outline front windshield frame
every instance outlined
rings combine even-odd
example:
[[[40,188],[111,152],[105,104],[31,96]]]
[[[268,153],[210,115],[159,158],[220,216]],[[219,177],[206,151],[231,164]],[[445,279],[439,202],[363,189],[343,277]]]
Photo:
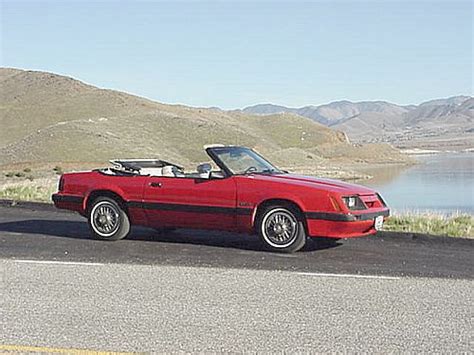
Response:
[[[217,147],[207,148],[206,152],[220,168],[225,172],[227,176],[258,174],[280,174],[284,172],[272,164],[266,159],[252,149],[246,147],[234,146],[225,146],[221,147]],[[265,169],[258,170],[245,173],[242,171],[235,171],[223,161],[220,157],[221,154],[231,152],[232,150],[236,151],[245,152],[249,156],[254,159],[255,159],[256,163],[265,167]]]

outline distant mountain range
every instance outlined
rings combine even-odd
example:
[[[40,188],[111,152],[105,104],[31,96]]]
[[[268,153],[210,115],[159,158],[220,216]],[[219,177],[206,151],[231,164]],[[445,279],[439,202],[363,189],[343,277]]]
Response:
[[[307,117],[326,126],[345,132],[352,140],[365,142],[384,141],[398,144],[402,146],[406,145],[407,141],[427,143],[427,136],[434,144],[435,138],[445,138],[443,144],[448,143],[453,144],[458,143],[467,147],[474,128],[474,98],[469,96],[456,96],[447,98],[432,100],[416,105],[399,105],[383,101],[365,101],[361,102],[339,101],[317,106],[307,106],[299,108],[292,108],[279,105],[267,104],[260,104],[244,108],[242,112],[253,114],[264,115],[280,113],[292,113]],[[449,138],[450,142],[445,141]]]

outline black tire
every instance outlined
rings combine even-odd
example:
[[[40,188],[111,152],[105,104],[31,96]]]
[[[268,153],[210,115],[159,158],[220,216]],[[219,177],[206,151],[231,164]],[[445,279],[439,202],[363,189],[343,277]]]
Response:
[[[313,238],[319,242],[320,240],[320,242],[332,245],[333,244],[337,244],[337,242],[342,238],[334,238],[324,237],[321,237],[317,238]]]
[[[303,248],[306,242],[306,233],[303,219],[301,215],[296,209],[289,206],[273,205],[265,208],[258,216],[256,226],[257,232],[265,247],[269,250],[277,252],[292,253],[297,251]],[[280,218],[281,222],[275,222]]]
[[[117,201],[108,197],[97,197],[92,203],[88,211],[88,222],[90,230],[91,230],[92,238],[100,240],[114,241],[124,239],[130,233],[130,222],[127,214]]]

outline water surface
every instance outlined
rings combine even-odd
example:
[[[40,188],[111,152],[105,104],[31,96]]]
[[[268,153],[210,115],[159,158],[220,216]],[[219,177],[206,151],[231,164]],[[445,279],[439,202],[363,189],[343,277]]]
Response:
[[[444,213],[459,212],[474,213],[474,153],[453,153],[438,155],[417,157],[419,164],[408,168],[396,167],[383,168],[372,172],[373,179],[362,182],[363,185],[373,187],[379,191],[393,210],[400,211],[412,210],[421,211],[436,211]]]

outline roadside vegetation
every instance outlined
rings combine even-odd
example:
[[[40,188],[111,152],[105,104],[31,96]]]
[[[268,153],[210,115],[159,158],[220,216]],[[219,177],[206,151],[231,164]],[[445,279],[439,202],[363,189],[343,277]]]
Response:
[[[47,202],[51,202],[51,194],[55,192],[56,186],[54,185],[52,186],[10,186],[0,189],[0,199],[6,199],[20,201],[30,201]]]
[[[53,169],[54,172],[58,175],[64,174],[63,173],[63,169],[59,166],[55,166]]]
[[[0,199],[5,199],[21,201],[28,201],[51,202],[51,194],[57,189],[57,182],[62,169],[58,166],[39,169],[24,165],[19,164],[16,166],[12,166],[8,169],[3,170],[0,174]]]
[[[442,214],[430,213],[421,214],[412,212],[413,213],[409,213],[391,216],[387,221],[383,230],[392,231],[419,233],[434,235],[454,237],[474,238],[474,216],[467,214],[456,214],[448,216]]]

